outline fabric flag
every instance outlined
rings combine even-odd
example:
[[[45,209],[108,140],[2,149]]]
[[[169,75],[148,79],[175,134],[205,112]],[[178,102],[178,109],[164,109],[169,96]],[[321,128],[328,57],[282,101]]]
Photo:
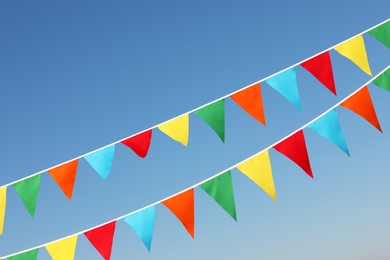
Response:
[[[303,169],[309,176],[313,178],[312,170],[311,168],[307,150],[303,131],[299,129],[299,131],[285,139],[279,143],[274,146],[273,148],[290,159]]]
[[[46,248],[48,252],[53,260],[73,260],[74,258],[77,241],[78,235],[75,235],[68,238],[46,245]]]
[[[111,255],[113,239],[115,230],[116,222],[117,221],[114,221],[84,233],[85,236],[102,256],[105,260],[109,260]]]
[[[333,73],[331,60],[330,56],[329,51],[327,51],[314,57],[302,63],[301,62],[301,66],[311,73],[317,79],[334,94],[336,95],[336,90]]]
[[[349,59],[353,62],[361,69],[366,73],[371,76],[372,75],[369,64],[363,37],[361,36],[363,35],[359,35],[345,42],[338,45],[333,49],[337,51],[337,52]]]
[[[390,68],[388,69],[377,77],[373,82],[373,83],[379,87],[388,91],[390,91]]]
[[[222,141],[223,142],[224,142],[225,134],[225,117],[224,104],[224,100],[220,100],[197,110],[197,111],[194,112],[201,118],[216,132]]]
[[[153,233],[154,229],[155,217],[155,206],[151,206],[151,207],[146,208],[141,211],[137,212],[126,217],[124,220],[127,224],[129,224],[142,240],[149,252],[150,252]]]
[[[382,132],[381,127],[376,114],[374,106],[372,102],[370,94],[368,89],[367,86],[365,86],[346,100],[340,104],[344,107],[348,109],[349,109],[362,117],[375,127],[381,132]]]
[[[78,164],[78,160],[74,160],[67,163],[57,167],[48,171],[49,174],[56,182],[68,199],[71,199],[72,197],[73,190],[76,177]]]
[[[173,119],[164,123],[159,125],[158,128],[164,133],[176,141],[181,143],[186,146],[187,146],[188,142],[189,132],[189,118],[188,114],[186,114],[179,117]]]
[[[249,159],[237,166],[237,169],[247,176],[249,178],[259,186],[270,196],[276,201],[277,200],[273,177],[272,174],[272,170],[268,150],[265,150],[259,154]]]
[[[230,96],[240,107],[253,117],[264,125],[266,125],[263,105],[261,87],[260,82],[249,87]]]
[[[320,135],[337,146],[342,150],[349,156],[349,153],[345,139],[343,134],[341,128],[337,112],[335,109],[333,109],[312,123],[307,126],[312,129]]]
[[[131,137],[125,140],[121,141],[121,143],[127,146],[133,150],[136,154],[142,158],[145,158],[148,152],[150,146],[152,135],[152,129],[150,129],[139,134]]]
[[[0,234],[1,236],[3,232],[4,222],[6,206],[6,196],[7,186],[0,188]]]
[[[291,68],[272,77],[266,80],[266,83],[276,90],[296,107],[300,110],[301,110],[301,108],[298,89],[296,77],[296,72],[294,68]]]
[[[34,217],[36,206],[39,190],[40,188],[41,174],[38,174],[38,175],[25,179],[14,184],[13,185],[14,188],[23,202],[26,208],[32,217]]]
[[[105,180],[108,178],[112,164],[114,156],[115,150],[115,145],[111,145],[107,147],[99,150],[84,157],[85,159],[100,176]]]
[[[200,185],[200,187],[220,205],[233,219],[237,221],[235,204],[231,173],[232,172],[228,171]]]
[[[39,250],[40,249],[37,249],[33,250],[26,252],[13,256],[6,258],[9,260],[36,260],[38,256]]]
[[[161,203],[165,206],[174,214],[187,230],[193,239],[194,237],[194,189],[189,189],[191,190],[186,191],[168,199]]]
[[[389,48],[390,48],[390,21],[387,21],[387,22],[369,31],[368,33],[382,43]]]

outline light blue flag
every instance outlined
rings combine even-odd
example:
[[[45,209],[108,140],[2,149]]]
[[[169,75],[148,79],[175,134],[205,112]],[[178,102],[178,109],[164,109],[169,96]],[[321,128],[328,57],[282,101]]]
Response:
[[[129,224],[142,240],[150,253],[150,251],[152,238],[154,228],[155,212],[155,206],[151,206],[141,211],[135,213],[124,218],[124,221],[128,224]]]
[[[338,117],[337,110],[333,109],[309,125],[307,126],[331,142],[336,145],[342,150],[349,156],[349,153],[345,139],[341,129]]]
[[[296,73],[294,68],[291,68],[270,78],[266,80],[266,83],[276,90],[289,101],[300,110],[301,110],[300,100],[299,95],[296,77]]]
[[[110,172],[114,156],[115,149],[115,145],[112,145],[97,151],[84,157],[85,159],[94,169],[104,180],[106,180]]]

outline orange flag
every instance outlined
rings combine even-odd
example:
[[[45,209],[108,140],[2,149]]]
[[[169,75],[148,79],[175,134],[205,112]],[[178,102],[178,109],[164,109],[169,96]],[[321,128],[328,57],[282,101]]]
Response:
[[[76,177],[78,162],[78,160],[74,160],[50,170],[48,172],[51,176],[56,182],[61,189],[68,198],[69,199],[73,198],[72,197],[73,190]]]
[[[370,94],[367,85],[360,90],[343,102],[342,101],[341,106],[351,110],[365,119],[375,127],[381,132],[382,132],[375,110],[374,106],[372,102]]]
[[[264,125],[266,125],[263,105],[262,98],[261,86],[260,83],[258,83],[253,85],[248,88],[234,94],[230,96],[237,104],[249,114]]]
[[[164,201],[161,203],[165,206],[178,218],[187,230],[193,239],[194,237],[194,189],[189,189],[191,190],[186,191]]]

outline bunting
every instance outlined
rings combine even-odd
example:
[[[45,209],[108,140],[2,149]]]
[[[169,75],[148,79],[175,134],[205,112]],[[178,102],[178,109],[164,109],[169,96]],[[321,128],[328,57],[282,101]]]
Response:
[[[46,248],[52,259],[57,260],[73,260],[74,258],[75,252],[78,236],[76,235],[65,239],[46,245]]]
[[[390,21],[387,21],[387,22],[369,31],[368,33],[379,41],[383,44],[388,48],[390,48]]]
[[[0,189],[0,236],[3,232],[4,224],[5,213],[6,207],[6,197],[7,187],[3,187],[1,188]]]
[[[390,91],[390,69],[387,69],[387,70],[377,77],[373,82],[373,83],[379,87],[388,91]]]
[[[168,199],[163,201],[162,204],[168,208],[178,219],[183,225],[191,236],[194,239],[194,189],[189,189],[191,190],[186,191]]]
[[[132,149],[136,154],[142,158],[145,158],[148,152],[150,146],[152,135],[152,129],[150,129],[127,139],[120,142],[123,144]]]
[[[48,171],[49,174],[55,181],[69,200],[70,198],[71,200],[72,196],[73,190],[76,177],[78,164],[78,160],[74,160],[67,163],[52,169]]]
[[[39,250],[40,249],[37,249],[33,250],[26,252],[13,256],[6,258],[9,260],[36,260],[38,256]]]
[[[303,131],[299,129],[299,131],[285,139],[279,143],[273,146],[273,148],[290,159],[303,169],[309,176],[313,178],[312,170],[311,168],[307,150]]]
[[[376,115],[375,109],[373,104],[371,98],[368,88],[365,86],[353,95],[343,102],[340,105],[345,108],[349,109],[362,117],[375,127],[381,132],[382,132],[380,124]]]
[[[107,147],[106,147],[95,152],[85,156],[84,158],[105,181],[107,179],[110,172],[114,156],[115,150],[115,145],[111,145]]]
[[[181,143],[186,146],[187,146],[188,142],[189,130],[189,118],[188,114],[186,114],[171,120],[159,125],[158,127],[160,131],[161,131],[176,141]]]
[[[89,231],[85,232],[84,234],[86,237],[105,260],[109,260],[111,256],[112,246],[115,229],[116,223],[116,221],[114,221],[109,223]]]
[[[13,184],[13,186],[15,190],[18,194],[26,208],[32,217],[34,217],[36,206],[39,191],[40,187],[41,175],[39,174],[37,175],[23,180],[17,183]]]
[[[365,46],[364,41],[362,35],[359,35],[341,44],[338,45],[333,49],[342,55],[349,59],[354,63],[361,69],[366,73],[371,76],[372,76],[368,60]]]
[[[222,141],[223,142],[224,142],[225,134],[225,116],[224,105],[224,101],[223,99],[195,111],[195,115],[196,114],[201,118],[215,131]]]

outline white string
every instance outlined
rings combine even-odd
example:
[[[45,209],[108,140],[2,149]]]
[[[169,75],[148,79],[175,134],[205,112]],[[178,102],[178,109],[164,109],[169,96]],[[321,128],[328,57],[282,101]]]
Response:
[[[269,76],[257,81],[242,88],[224,96],[184,113],[161,123],[153,126],[141,131],[134,134],[113,142],[107,145],[94,150],[74,158],[56,165],[40,171],[30,175],[4,185],[0,187],[0,188],[7,187],[24,180],[35,176],[41,174],[50,170],[68,163],[72,161],[77,160],[93,153],[99,151],[108,147],[119,143],[127,139],[137,135],[141,133],[152,129],[157,127],[162,124],[169,121],[180,117],[186,114],[189,114],[220,100],[227,98],[234,94],[246,89],[256,84],[266,80],[274,76],[290,69],[297,66],[306,61],[311,59],[316,56],[328,51],[341,44],[348,41],[356,36],[364,34],[369,31],[385,23],[390,21],[390,19],[388,19],[372,27],[341,42],[327,49],[317,53],[308,58],[294,64]]]
[[[28,249],[15,253],[2,257],[0,259],[4,259],[33,250],[41,248],[49,244],[57,242],[68,238],[74,236],[82,234],[89,231],[100,227],[112,222],[120,220],[126,217],[141,211],[147,208],[157,205],[166,200],[176,196],[182,193],[199,186],[204,183],[221,175],[230,170],[234,169],[239,165],[249,160],[263,152],[272,148],[272,147],[288,138],[317,120],[330,111],[337,107],[346,100],[365,87],[387,70],[390,69],[390,65],[383,70],[368,81],[352,93],[324,112],[312,120],[288,135],[277,141],[273,144],[249,157],[222,171],[202,181],[165,198],[148,205],[144,207],[121,216],[103,223],[79,232],[44,244]]]

